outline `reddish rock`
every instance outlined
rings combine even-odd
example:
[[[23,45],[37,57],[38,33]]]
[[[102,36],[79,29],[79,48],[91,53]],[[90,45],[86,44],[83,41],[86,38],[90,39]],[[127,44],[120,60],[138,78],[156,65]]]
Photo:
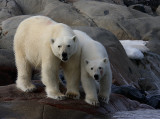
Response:
[[[30,93],[26,93],[19,90],[15,87],[15,84],[13,84],[6,86],[1,86],[0,89],[0,107],[3,106],[3,107],[9,104],[10,104],[10,106],[8,108],[16,110],[18,110],[19,116],[19,117],[23,114],[25,113],[25,108],[27,108],[27,109],[31,108],[30,112],[31,111],[34,111],[31,109],[38,107],[41,105],[46,107],[47,109],[48,110],[55,110],[52,112],[58,111],[62,112],[69,111],[68,114],[66,115],[72,114],[72,112],[72,111],[78,113],[76,114],[80,116],[82,116],[84,113],[86,118],[86,116],[92,117],[108,116],[108,114],[112,114],[118,111],[123,111],[141,109],[145,108],[150,109],[152,109],[153,108],[149,106],[144,104],[140,104],[139,102],[131,100],[121,95],[116,94],[112,94],[111,97],[109,104],[101,104],[101,106],[99,107],[94,107],[84,102],[84,95],[82,91],[81,94],[81,99],[79,100],[66,99],[66,100],[59,101],[49,98],[46,97],[46,93],[45,93],[43,84],[39,81],[34,81],[37,87],[37,90],[34,92]],[[17,106],[17,108],[11,105],[13,105],[22,105],[23,103],[24,107],[24,108],[18,109],[19,106]],[[7,114],[11,114],[8,110],[4,111],[5,110],[0,110],[0,114],[2,111]],[[61,89],[64,93],[65,91],[65,87],[64,89],[61,85]],[[51,115],[50,111],[46,111],[45,114],[48,113]],[[61,114],[57,112],[57,115],[61,115]],[[68,119],[68,118],[71,119],[69,117],[65,117]],[[34,114],[31,118],[35,116]],[[26,113],[26,114],[27,115],[29,112]],[[30,104],[34,103],[33,104],[33,105]],[[27,103],[28,105],[28,106],[26,105]],[[70,110],[71,110],[72,110],[71,113]]]

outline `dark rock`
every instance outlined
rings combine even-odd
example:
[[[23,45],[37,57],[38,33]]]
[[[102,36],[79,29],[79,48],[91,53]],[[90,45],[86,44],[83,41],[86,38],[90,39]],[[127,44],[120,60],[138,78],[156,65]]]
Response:
[[[58,0],[61,2],[67,3],[67,0]]]
[[[136,5],[131,5],[130,8],[137,10],[142,12],[147,13],[151,15],[153,15],[152,9],[148,6],[147,6],[140,4],[134,4]]]
[[[137,6],[137,4],[133,6],[129,6],[132,8],[136,10],[138,10],[145,13],[146,12],[145,9],[143,5],[139,4]]]
[[[148,90],[150,91],[146,91],[144,92],[148,95],[146,95],[147,99],[151,98],[153,96],[160,95],[160,90]]]
[[[158,6],[159,4],[160,6],[160,1],[158,0],[124,0],[124,4],[128,6],[137,4],[141,4],[149,6],[155,11]]]
[[[142,90],[148,91],[153,90],[157,90],[158,88],[157,83],[156,85],[154,81],[153,83],[153,79],[149,78],[140,78],[138,82],[138,83]]]
[[[128,6],[133,5],[138,3],[135,1],[139,1],[137,0],[123,0],[125,5]]]
[[[0,49],[0,86],[11,84],[15,82],[17,76],[17,72],[15,64],[13,51],[11,50]]]
[[[160,88],[160,72],[159,74],[160,70],[160,55],[150,52],[146,52],[148,53],[145,53],[145,57],[141,60],[134,62],[132,63],[136,63],[134,64],[138,66],[137,67],[139,70],[140,75],[141,73],[141,78],[139,80],[139,84],[142,90],[143,89],[144,91],[148,91],[159,90]]]
[[[148,103],[146,103],[153,107],[159,109],[160,109],[160,95],[157,95],[153,96],[148,99]]]
[[[120,94],[125,96],[133,100],[136,100],[142,103],[146,103],[146,99],[145,94],[144,92],[137,89],[131,86],[127,86],[125,85],[121,86],[117,86],[113,85],[112,88],[112,93]]]

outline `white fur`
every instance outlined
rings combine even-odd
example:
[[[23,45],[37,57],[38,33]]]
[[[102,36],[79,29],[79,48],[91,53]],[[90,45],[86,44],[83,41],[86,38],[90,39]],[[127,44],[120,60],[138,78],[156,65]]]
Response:
[[[74,30],[74,32],[79,40],[82,49],[81,58],[81,77],[82,85],[86,94],[86,96],[85,101],[90,104],[93,105],[97,105],[99,104],[98,97],[99,96],[101,100],[107,103],[108,103],[111,91],[112,78],[112,74],[110,66],[110,64],[106,50],[103,45],[89,37],[86,33],[76,30]],[[98,86],[96,85],[97,83],[94,78],[95,73],[96,74],[100,75],[99,76],[100,85]],[[99,87],[99,93],[97,97],[97,92],[96,88]],[[101,69],[98,68],[101,67]],[[93,70],[90,69],[93,68]]]
[[[47,17],[41,16],[35,16],[24,20],[20,24],[16,32],[14,39],[14,47],[16,63],[17,68],[18,72],[18,77],[16,83],[18,88],[22,90],[23,91],[31,91],[35,89],[35,87],[32,83],[31,80],[32,70],[33,68],[40,69],[41,69],[42,79],[42,81],[46,87],[47,96],[54,99],[60,99],[58,100],[64,99],[64,94],[62,94],[59,90],[59,86],[58,73],[62,60],[62,52],[64,52],[68,53],[67,59],[65,62],[69,62],[70,58],[73,61],[74,56],[78,56],[81,55],[76,53],[80,50],[79,49],[78,40],[75,39],[75,35],[71,28],[64,24],[56,22]],[[63,68],[70,68],[70,64]],[[71,78],[70,73],[69,76],[66,78]],[[76,76],[73,77],[78,79],[78,74],[76,78]],[[59,49],[58,45],[62,45]],[[70,88],[70,92],[75,92],[71,90]],[[64,73],[68,74],[68,71]],[[73,68],[72,70],[77,70]],[[66,46],[70,45],[70,47]],[[70,72],[73,73],[73,71]]]

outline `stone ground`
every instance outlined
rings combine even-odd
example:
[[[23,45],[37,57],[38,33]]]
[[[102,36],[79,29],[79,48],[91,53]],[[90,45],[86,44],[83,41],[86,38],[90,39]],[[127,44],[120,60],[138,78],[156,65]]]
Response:
[[[113,119],[159,119],[160,117],[160,110],[151,110],[145,109],[147,110],[143,110],[129,111],[122,111],[118,112],[113,115]]]
[[[160,109],[160,38],[160,4],[159,0],[103,0],[28,0],[0,0],[0,118],[15,118],[20,119],[24,118],[29,119],[49,119],[54,117],[60,119],[75,119],[81,118],[85,119],[114,118],[122,119],[155,118],[159,119],[159,111],[153,108]],[[70,26],[74,29],[78,29],[85,32],[94,39],[102,43],[108,52],[111,64],[113,75],[113,83],[115,86],[115,92],[111,94],[111,99],[108,105],[101,104],[101,107],[96,108],[86,104],[83,99],[85,94],[81,92],[82,99],[78,100],[74,100],[68,99],[64,101],[56,101],[45,97],[44,87],[42,85],[39,81],[36,83],[38,87],[38,92],[30,93],[23,93],[15,88],[15,82],[17,74],[14,58],[13,45],[13,37],[20,22],[25,19],[35,15],[42,15],[47,16],[58,22],[64,23]],[[132,60],[128,58],[119,40],[129,40],[127,39],[138,40],[140,39],[148,41],[147,47],[151,50],[144,54],[144,59],[140,60]],[[40,76],[36,70],[33,74],[33,79],[40,80]]]

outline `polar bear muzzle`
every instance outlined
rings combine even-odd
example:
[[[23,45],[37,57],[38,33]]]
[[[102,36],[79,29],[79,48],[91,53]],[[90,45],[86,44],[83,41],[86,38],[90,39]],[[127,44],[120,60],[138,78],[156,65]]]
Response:
[[[68,54],[65,52],[63,52],[62,55],[62,59],[63,61],[67,61],[68,59]]]
[[[95,80],[99,80],[99,75],[97,74],[95,74],[94,77]]]

